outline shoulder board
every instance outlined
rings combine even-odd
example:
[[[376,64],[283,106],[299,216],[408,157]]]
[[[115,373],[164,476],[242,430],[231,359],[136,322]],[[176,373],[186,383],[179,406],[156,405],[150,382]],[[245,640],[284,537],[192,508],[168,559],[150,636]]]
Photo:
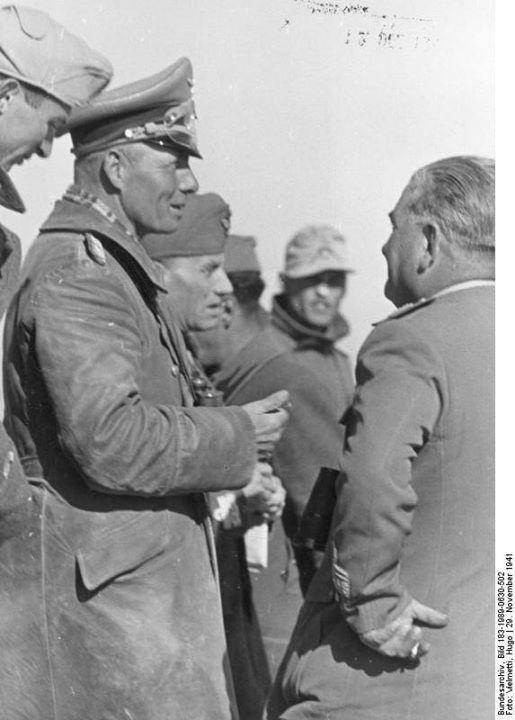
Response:
[[[105,250],[100,240],[90,233],[86,232],[85,235],[85,243],[86,249],[90,257],[98,264],[102,266],[106,264],[106,255]]]
[[[414,312],[420,308],[428,305],[433,302],[434,298],[424,298],[415,303],[409,303],[402,306],[382,320],[371,324],[374,326],[376,326],[383,322],[404,317]]]

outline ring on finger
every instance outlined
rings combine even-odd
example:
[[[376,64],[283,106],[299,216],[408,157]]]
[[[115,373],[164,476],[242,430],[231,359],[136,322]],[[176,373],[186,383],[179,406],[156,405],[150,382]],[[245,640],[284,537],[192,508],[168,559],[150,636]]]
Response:
[[[418,657],[420,646],[420,642],[416,642],[414,646],[412,648],[410,652],[409,656],[411,660],[416,660]]]

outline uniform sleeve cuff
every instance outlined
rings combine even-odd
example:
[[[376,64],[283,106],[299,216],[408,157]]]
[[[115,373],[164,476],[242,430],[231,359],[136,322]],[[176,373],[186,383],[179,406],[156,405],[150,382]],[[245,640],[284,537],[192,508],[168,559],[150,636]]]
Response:
[[[406,608],[412,599],[406,590],[400,589],[398,594],[388,596],[357,603],[352,605],[343,599],[339,601],[340,608],[345,619],[351,628],[359,635],[361,635],[373,630],[381,629],[397,618]]]

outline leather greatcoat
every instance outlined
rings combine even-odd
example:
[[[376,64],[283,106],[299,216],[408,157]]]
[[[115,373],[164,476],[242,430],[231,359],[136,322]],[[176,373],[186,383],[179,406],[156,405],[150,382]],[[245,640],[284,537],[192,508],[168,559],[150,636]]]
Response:
[[[158,272],[137,241],[100,202],[74,186],[56,206],[30,250],[24,266],[21,287],[10,308],[5,329],[6,423],[19,451],[25,471],[38,486],[41,520],[37,527],[40,574],[39,632],[26,637],[26,663],[19,657],[19,685],[31,688],[10,701],[8,720],[101,720],[230,719],[231,674],[224,671],[226,653],[205,491],[241,487],[250,476],[255,460],[254,430],[246,413],[238,408],[194,408],[183,342],[165,302]]]

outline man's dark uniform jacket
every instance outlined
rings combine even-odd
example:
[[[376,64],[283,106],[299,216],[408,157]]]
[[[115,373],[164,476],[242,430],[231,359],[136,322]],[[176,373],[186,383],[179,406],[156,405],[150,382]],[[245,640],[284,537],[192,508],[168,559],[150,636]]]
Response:
[[[41,508],[41,581],[42,632],[15,657],[20,679],[39,678],[39,694],[21,716],[13,708],[11,718],[117,719],[124,716],[147,720],[204,718],[229,720],[231,714],[223,666],[226,662],[219,596],[213,565],[211,531],[204,491],[240,487],[249,479],[256,459],[252,422],[241,408],[194,408],[183,342],[162,299],[164,293],[157,271],[139,243],[101,202],[74,186],[56,206],[26,258],[20,289],[10,308],[5,330],[6,420],[27,474],[38,479]]]
[[[275,523],[270,539],[268,568],[253,577],[253,596],[272,672],[276,669],[288,642],[302,599],[291,543],[320,467],[324,465],[336,467],[343,443],[343,429],[339,421],[352,400],[353,386],[352,372],[346,355],[335,347],[335,342],[348,334],[348,325],[340,315],[325,333],[305,324],[287,309],[284,296],[277,296],[274,300],[270,325],[252,339],[214,378],[216,386],[223,391],[226,403],[242,405],[283,388],[289,390],[292,406],[289,422],[273,453],[274,472],[282,481],[287,491],[286,505],[281,522]],[[315,570],[311,553],[297,555],[304,593]]]

